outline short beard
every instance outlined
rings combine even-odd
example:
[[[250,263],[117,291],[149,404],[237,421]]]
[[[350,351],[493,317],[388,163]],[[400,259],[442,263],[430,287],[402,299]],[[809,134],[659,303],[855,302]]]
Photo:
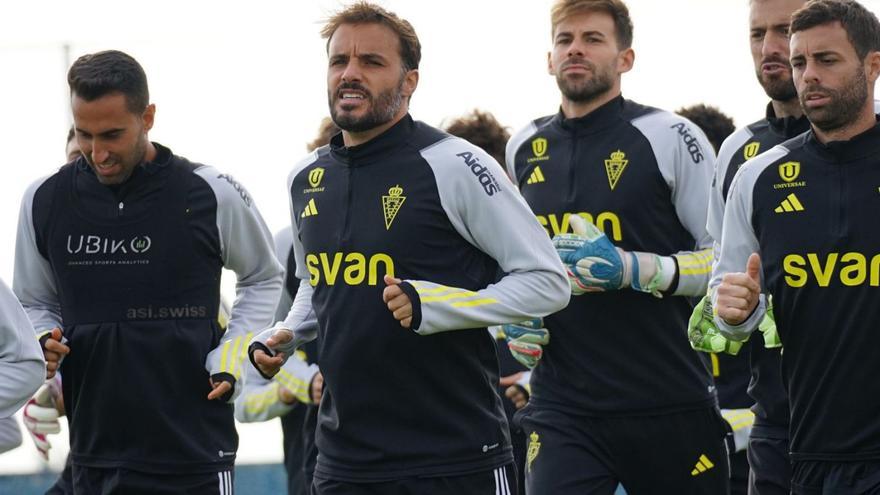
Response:
[[[757,75],[758,80],[768,97],[775,101],[789,101],[797,98],[797,93],[796,88],[790,74],[788,79],[773,78],[764,79],[759,72]]]
[[[336,126],[343,130],[356,133],[363,132],[373,129],[389,122],[396,116],[403,104],[404,99],[402,92],[405,77],[401,77],[397,87],[379,93],[375,99],[368,92],[366,96],[370,99],[370,109],[366,114],[359,118],[349,114],[338,115],[335,104],[339,98],[337,89],[330,93],[329,102],[331,117]]]
[[[565,98],[571,102],[580,103],[588,103],[593,101],[610,90],[613,86],[614,82],[613,78],[608,72],[598,72],[595,65],[588,64],[593,76],[588,78],[575,81],[568,79],[561,73],[557,74],[556,78],[558,87]]]
[[[823,108],[816,109],[808,107],[804,96],[799,97],[801,106],[811,123],[824,132],[831,132],[846,127],[857,120],[868,97],[867,80],[861,65],[854,75],[841,90],[833,90],[819,86],[804,88],[803,95],[811,91],[820,90],[830,96],[830,103]]]

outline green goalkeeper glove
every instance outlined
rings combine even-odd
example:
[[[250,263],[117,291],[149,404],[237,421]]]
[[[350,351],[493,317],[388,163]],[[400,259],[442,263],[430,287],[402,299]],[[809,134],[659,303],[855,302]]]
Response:
[[[760,323],[758,329],[762,332],[766,348],[778,348],[782,346],[782,344],[778,334],[773,311],[772,296],[767,297],[767,311]]]
[[[710,295],[705,295],[695,307],[689,320],[688,329],[688,337],[692,348],[697,351],[713,353],[724,353],[736,355],[742,346],[742,342],[733,341],[728,339],[720,333],[715,325],[711,299]]]

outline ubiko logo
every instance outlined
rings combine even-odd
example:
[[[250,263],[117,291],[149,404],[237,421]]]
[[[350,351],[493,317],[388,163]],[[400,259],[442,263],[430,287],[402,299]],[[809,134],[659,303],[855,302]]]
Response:
[[[113,239],[106,237],[91,235],[81,235],[77,236],[69,235],[67,241],[67,251],[71,254],[127,254],[132,253],[139,254],[144,253],[150,249],[152,243],[150,236],[138,236],[128,239]]]

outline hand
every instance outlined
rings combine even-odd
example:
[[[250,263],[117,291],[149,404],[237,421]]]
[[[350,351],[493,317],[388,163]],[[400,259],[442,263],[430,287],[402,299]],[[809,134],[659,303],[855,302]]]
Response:
[[[70,353],[70,348],[61,342],[63,337],[62,329],[55,327],[42,339],[44,356],[46,361],[46,367],[47,371],[46,378],[50,379],[54,377],[64,356]]]
[[[295,395],[287,388],[279,384],[278,385],[277,390],[277,394],[280,401],[284,404],[289,405],[293,404],[298,401]]]
[[[310,393],[311,399],[313,404],[320,404],[322,397],[324,380],[321,372],[317,372],[313,378],[310,384]]]
[[[718,316],[731,326],[741,325],[753,313],[759,302],[760,292],[760,279],[761,261],[758,253],[752,253],[748,259],[745,272],[724,274],[722,282],[715,291],[717,295],[715,305]]]
[[[27,403],[23,409],[23,422],[34,443],[37,450],[44,460],[48,460],[48,452],[51,448],[51,444],[47,435],[60,432],[60,423],[58,419],[63,413],[63,399],[61,399],[60,383],[53,380],[42,385],[35,395]]]
[[[703,297],[695,307],[689,320],[688,329],[688,337],[691,347],[697,351],[712,353],[719,353],[724,352],[732,355],[736,355],[742,346],[741,342],[733,341],[728,339],[718,331],[715,325],[710,296],[708,295]]]
[[[285,361],[285,353],[280,351],[270,354],[266,352],[263,348],[257,347],[252,354],[252,362],[258,369],[263,376],[270,378],[278,373]],[[266,340],[265,347],[270,350],[278,346],[285,346],[291,343],[293,339],[293,332],[284,328],[279,328]],[[255,343],[250,346],[260,346],[263,344]]]
[[[207,397],[208,400],[220,400],[223,402],[228,402],[231,398],[234,392],[235,379],[234,376],[228,373],[216,373],[209,378],[209,383],[212,388]]]
[[[529,395],[525,388],[517,384],[515,384],[508,387],[505,392],[505,396],[511,401],[517,410],[524,408],[527,404],[529,400]]]
[[[581,295],[587,292],[593,292],[619,289],[625,286],[625,261],[622,250],[617,249],[602,231],[578,215],[571,215],[570,221],[574,234],[559,234],[553,238],[553,244],[567,271],[573,295]]]
[[[543,326],[543,320],[539,318],[537,319],[529,320],[515,324],[507,324],[503,325],[503,330],[508,347],[516,360],[528,368],[531,369],[535,367],[542,356],[543,352],[542,346],[549,343],[549,332]]]
[[[521,371],[507,376],[501,377],[499,380],[499,386],[504,389],[519,382],[522,378],[525,372]]]
[[[413,311],[412,304],[409,298],[398,285],[403,281],[385,274],[384,279],[386,286],[383,292],[383,300],[387,305],[388,309],[392,312],[395,319],[399,321],[401,326],[408,329],[411,327]]]

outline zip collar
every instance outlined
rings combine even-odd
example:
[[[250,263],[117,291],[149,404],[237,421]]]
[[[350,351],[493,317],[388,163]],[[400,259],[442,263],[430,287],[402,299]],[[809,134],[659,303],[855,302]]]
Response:
[[[824,160],[835,162],[849,162],[868,157],[875,157],[880,154],[880,122],[875,121],[875,125],[866,131],[846,141],[834,141],[823,144],[816,139],[814,132],[810,130],[807,137],[806,144],[807,148]]]
[[[330,142],[330,151],[332,156],[343,164],[352,167],[367,165],[381,159],[387,161],[388,157],[397,149],[408,142],[407,138],[415,128],[415,123],[408,112],[403,118],[383,133],[364,143],[357,146],[345,147],[343,141],[342,133],[335,135]]]
[[[623,112],[625,101],[621,94],[584,116],[576,118],[566,119],[561,109],[553,119],[553,125],[561,129],[565,132],[573,132],[577,134],[588,134],[603,131],[608,129],[611,123],[617,120]]]
[[[810,130],[810,122],[804,114],[799,117],[788,116],[790,117],[777,118],[773,108],[772,103],[768,103],[766,110],[766,120],[771,131],[778,136],[784,139],[790,139]]]

